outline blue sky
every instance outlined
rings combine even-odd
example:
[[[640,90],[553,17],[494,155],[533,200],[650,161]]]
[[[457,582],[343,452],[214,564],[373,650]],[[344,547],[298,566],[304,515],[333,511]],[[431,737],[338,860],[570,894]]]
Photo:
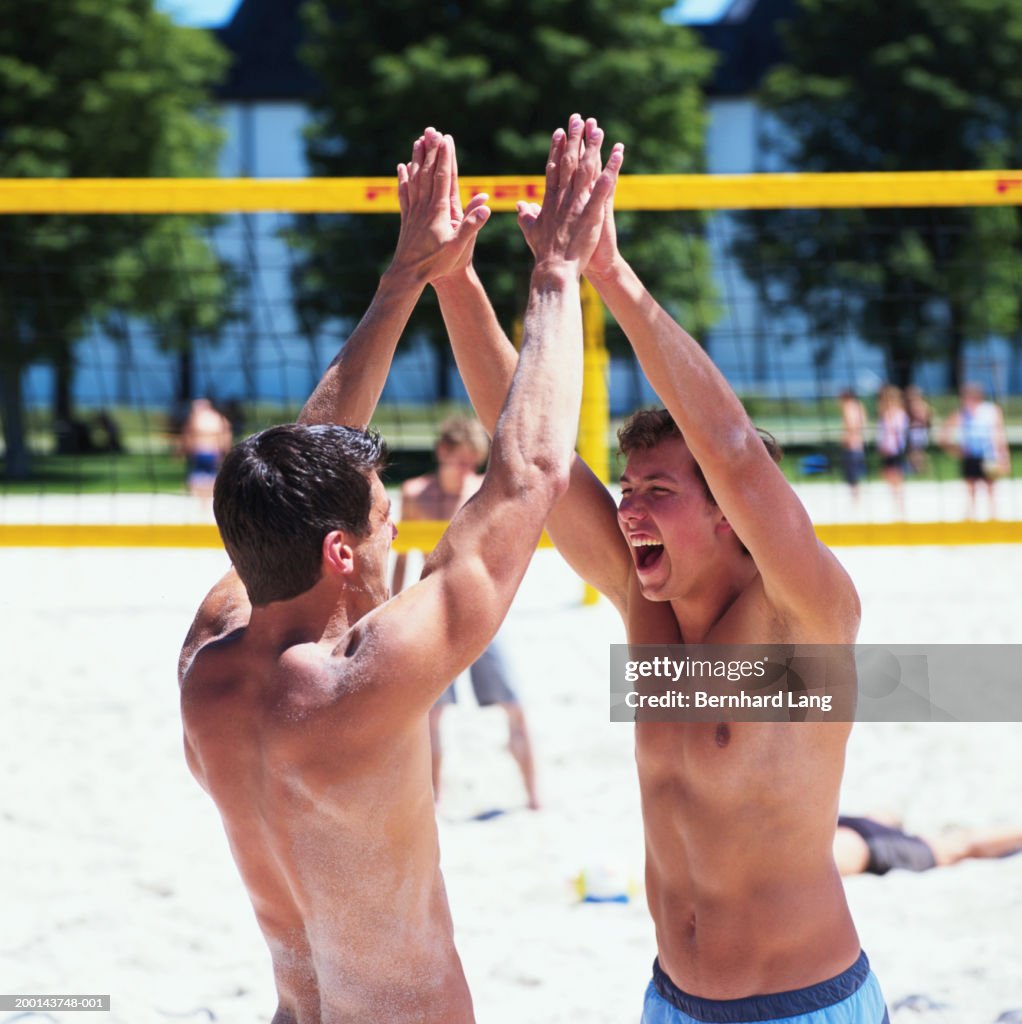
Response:
[[[229,20],[240,0],[158,0],[158,5],[175,16],[175,20],[190,25],[210,26],[223,24]],[[679,0],[678,6],[682,20],[692,23],[714,20],[728,4],[730,0]]]
[[[240,0],[157,0],[157,6],[173,15],[178,22],[189,25],[212,26],[224,24],[229,20]]]

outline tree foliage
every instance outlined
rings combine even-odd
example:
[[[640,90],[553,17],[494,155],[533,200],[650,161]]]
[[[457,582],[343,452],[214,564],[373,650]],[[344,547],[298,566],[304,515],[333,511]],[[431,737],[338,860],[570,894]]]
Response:
[[[1013,0],[800,0],[800,12],[782,31],[788,61],[770,72],[760,96],[774,122],[766,140],[772,162],[802,171],[833,172],[971,170],[1019,166],[1022,150],[1022,8]],[[773,311],[801,309],[816,335],[818,358],[827,359],[851,330],[885,351],[890,378],[905,385],[922,359],[946,359],[950,384],[956,387],[964,344],[998,335],[1012,336],[1019,330],[1022,269],[1019,216],[1014,206],[907,210],[787,211],[746,215],[747,235],[736,249],[744,267]]]
[[[339,0],[310,0],[304,11],[310,40],[306,56],[321,86],[309,139],[309,159],[316,175],[391,175],[398,160],[407,160],[413,139],[428,125],[454,135],[462,175],[542,174],[551,132],[574,111],[599,118],[608,140],[626,143],[625,173],[702,171],[705,121],[701,88],[714,59],[686,28],[662,21],[666,0],[642,0],[624,5],[608,0],[491,0],[429,4],[400,0],[384,5],[352,4]],[[352,319],[362,312],[393,247],[397,227],[391,216],[338,217],[306,228],[307,259],[297,278],[302,314],[311,331],[328,318]],[[698,333],[713,316],[708,256],[691,214],[618,215],[622,248],[658,295]],[[528,254],[512,215],[498,215],[483,229],[475,259],[505,325],[520,311],[527,280]],[[436,313],[426,305],[418,311],[417,325],[438,337]]]
[[[177,26],[149,0],[0,0],[0,176],[15,178],[202,176],[213,172],[221,138],[209,90],[225,70],[226,57],[209,33]],[[92,318],[102,318],[115,308],[159,321],[167,347],[187,349],[193,331],[216,331],[228,284],[214,254],[181,217],[19,216],[0,217],[0,364],[8,475],[23,475],[27,467],[20,427],[22,416],[19,381],[25,367],[43,361],[57,368],[57,418],[69,417],[74,344]],[[179,261],[184,249],[201,270],[198,279],[168,267],[165,257],[173,248]]]

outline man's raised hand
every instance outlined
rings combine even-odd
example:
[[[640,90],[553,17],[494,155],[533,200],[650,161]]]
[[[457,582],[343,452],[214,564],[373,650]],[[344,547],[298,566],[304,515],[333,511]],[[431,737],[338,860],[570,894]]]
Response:
[[[577,276],[588,263],[600,238],[606,209],[612,196],[623,157],[623,146],[615,145],[601,174],[600,149],[604,136],[595,119],[584,120],[576,113],[569,120],[567,132],[559,128],[553,134],[546,168],[544,197],[541,205],[518,202],[518,222],[538,264],[568,264]]]
[[[457,175],[453,138],[428,127],[413,146],[411,161],[397,167],[401,228],[392,266],[393,270],[413,276],[418,282],[425,283],[451,273],[468,262],[476,235],[490,214],[485,193],[475,196],[463,211],[457,193]]]

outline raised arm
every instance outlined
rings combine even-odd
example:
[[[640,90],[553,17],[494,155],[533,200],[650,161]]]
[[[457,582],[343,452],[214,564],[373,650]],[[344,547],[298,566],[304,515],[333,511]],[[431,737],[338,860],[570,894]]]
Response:
[[[401,226],[393,260],[383,275],[370,307],[305,404],[297,421],[304,424],[337,423],[364,428],[371,419],[386,379],[397,342],[427,281],[437,273],[449,272],[489,216],[484,197],[476,197],[456,225],[450,220],[449,197],[454,158],[448,139],[429,127],[413,146],[411,162],[397,167]],[[201,645],[247,621],[251,609],[238,575],[232,569],[210,592],[198,610],[182,660],[182,677]]]
[[[768,598],[781,608],[811,619],[828,613],[828,603],[846,596],[854,604],[854,589],[835,558],[818,542],[807,512],[766,449],[736,394],[705,352],[653,298],[618,250],[612,210],[609,199],[602,237],[585,272],[625,332],[650,383],[678,425],[721,511],[756,563]]]
[[[473,244],[468,245],[451,273],[432,279],[458,367],[480,421],[492,435],[519,357],[501,326],[472,263]],[[572,462],[569,488],[555,506],[546,525],[559,551],[579,575],[610,597],[620,609],[624,607],[632,562],[617,523],[615,505],[610,493],[577,455]],[[451,197],[452,221],[457,222],[462,217],[455,168]],[[623,148],[615,146],[610,159],[619,162]],[[594,130],[594,120],[586,123],[585,131]]]
[[[542,207],[519,205],[519,223],[535,255],[522,350],[504,406],[497,420],[487,473],[478,493],[456,514],[441,541],[428,560],[421,580],[377,613],[380,629],[386,624],[387,644],[373,645],[387,658],[415,657],[419,672],[439,688],[479,656],[496,631],[521,580],[553,503],[566,489],[581,396],[582,325],[579,292],[579,275],[599,235],[605,197],[613,186],[619,159],[610,161],[606,170],[599,175],[599,134],[594,123],[583,142],[584,123],[576,115],[565,132],[559,129],[554,135],[547,167],[547,189]],[[435,691],[421,695],[433,699]]]
[[[450,218],[449,198],[453,173],[453,147],[442,134],[429,127],[414,144],[411,162],[397,166],[401,228],[392,263],[384,273],[368,310],[318,384],[299,415],[298,423],[336,423],[365,428],[372,417],[387,378],[396,345],[427,282],[439,273],[449,272],[490,215],[483,196],[476,196],[456,224]]]

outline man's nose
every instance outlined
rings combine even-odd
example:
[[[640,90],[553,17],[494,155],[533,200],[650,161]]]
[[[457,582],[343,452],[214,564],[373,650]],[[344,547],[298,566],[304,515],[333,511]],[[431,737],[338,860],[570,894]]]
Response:
[[[631,523],[637,522],[644,515],[645,510],[640,500],[632,496],[627,496],[622,498],[619,504],[618,511],[619,518],[622,522]]]

